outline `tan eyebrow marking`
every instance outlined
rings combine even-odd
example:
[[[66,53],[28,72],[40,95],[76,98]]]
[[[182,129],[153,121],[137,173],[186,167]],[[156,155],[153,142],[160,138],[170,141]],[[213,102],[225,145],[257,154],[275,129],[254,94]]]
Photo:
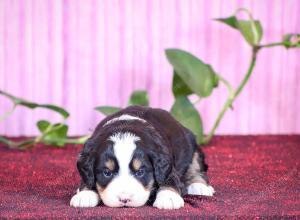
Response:
[[[113,171],[115,168],[115,162],[111,159],[110,159],[105,162],[105,166],[110,170]]]
[[[142,162],[138,159],[133,159],[132,165],[133,165],[134,170],[137,170],[135,171],[139,170],[142,164]]]

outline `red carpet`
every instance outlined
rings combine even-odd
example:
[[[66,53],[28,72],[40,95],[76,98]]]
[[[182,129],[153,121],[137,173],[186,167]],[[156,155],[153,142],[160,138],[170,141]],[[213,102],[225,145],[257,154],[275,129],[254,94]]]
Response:
[[[159,210],[149,206],[140,208],[110,208],[102,206],[94,208],[69,208],[69,201],[79,184],[79,176],[75,168],[75,162],[80,146],[68,146],[64,149],[59,149],[43,146],[39,146],[29,151],[10,150],[0,145],[0,218],[90,218],[139,219],[166,219],[177,218],[184,219],[204,217],[295,217],[300,217],[300,135],[292,136],[250,136],[216,137],[210,145],[204,148],[210,168],[209,173],[211,183],[217,192],[214,197],[190,196],[185,197],[185,208],[173,211]]]

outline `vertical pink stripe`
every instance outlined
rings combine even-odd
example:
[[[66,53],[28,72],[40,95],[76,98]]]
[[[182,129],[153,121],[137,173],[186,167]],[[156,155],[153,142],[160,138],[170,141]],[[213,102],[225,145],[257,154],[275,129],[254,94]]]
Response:
[[[68,28],[69,26],[69,10],[70,10],[68,6],[69,2],[68,0],[64,0],[63,2],[62,11],[63,17],[62,15],[63,20],[62,35],[63,53],[63,73],[62,71],[63,77],[62,84],[65,88],[65,90],[62,94],[63,98],[62,100],[63,106],[66,106],[67,105],[68,85],[67,72],[68,74],[68,52],[69,40],[68,42],[69,32]]]
[[[25,53],[25,8],[24,1],[20,1],[19,8],[19,32],[20,30],[19,36],[19,40],[18,38],[19,44],[19,62],[20,70],[18,74],[20,75],[20,82],[24,82],[26,81],[25,68],[25,59],[24,61]],[[26,117],[20,119],[19,127],[19,131],[23,134],[25,130],[24,129]],[[22,96],[25,97],[27,96],[27,91],[26,84],[21,83],[19,89],[21,91],[23,91]],[[23,108],[20,113],[25,114],[25,110]]]
[[[0,88],[3,89],[5,88],[6,75],[4,74],[5,70],[5,45],[5,3],[4,1],[0,1]],[[3,115],[7,109],[6,102],[4,97],[0,97],[0,114]],[[4,124],[3,121],[0,125],[0,134],[4,134],[6,133]]]
[[[5,73],[5,66],[4,68],[5,62],[5,49],[4,45],[5,41],[5,6],[4,1],[0,1],[0,87],[2,90],[5,86],[5,76],[4,71]],[[0,114],[3,115],[7,109],[6,105],[6,101],[4,97],[0,97]],[[3,121],[0,125],[0,134],[5,134],[5,129],[6,131]]]
[[[93,90],[91,94],[91,98],[94,100],[97,100],[97,82],[96,77],[97,79],[97,74],[101,74],[102,73],[97,73],[97,68],[96,63],[98,59],[98,55],[97,50],[99,49],[97,46],[98,37],[97,26],[97,18],[96,13],[97,13],[96,9],[99,7],[96,0],[92,0],[92,5],[90,13],[90,24],[89,26],[91,34],[90,35],[90,44],[88,45],[91,53],[91,70],[90,85],[92,85]]]
[[[119,86],[118,94],[121,100],[121,105],[123,106],[127,104],[126,101],[126,94],[124,94],[123,89],[123,87],[126,87],[126,85],[130,84],[131,79],[127,77],[127,71],[125,68],[126,64],[129,65],[126,62],[128,59],[129,54],[125,54],[126,47],[129,42],[127,42],[126,36],[126,32],[125,31],[128,24],[128,22],[126,19],[126,4],[124,1],[120,0],[118,2],[119,8],[118,6],[119,11],[118,12],[120,16],[120,21],[123,21],[123,25],[118,26],[119,32],[119,41],[120,47],[118,52],[116,52],[116,56],[120,57],[119,58],[119,67],[118,71],[123,73],[121,74],[120,75],[120,81],[124,83],[121,84],[122,89]],[[127,92],[131,88],[124,88]]]
[[[147,8],[146,15],[147,15],[145,19],[146,19],[146,26],[148,27],[148,31],[147,31],[145,36],[146,42],[144,42],[148,45],[147,50],[147,54],[148,56],[147,61],[148,59],[147,66],[148,70],[147,73],[146,90],[149,91],[149,94],[153,94],[151,93],[152,77],[151,78],[153,70],[152,63],[153,59],[152,58],[152,53],[151,53],[153,46],[152,38],[151,37],[153,36],[153,32],[151,23],[152,11],[152,1],[147,1]],[[153,100],[153,98],[154,97],[150,96],[151,100]]]
[[[299,83],[295,83],[297,84],[295,86],[296,90],[293,96],[295,101],[296,105],[293,105],[295,109],[296,112],[297,113],[292,116],[297,119],[295,121],[296,127],[292,132],[295,133],[300,133],[300,116],[299,112],[300,106],[299,96],[300,92],[300,87]],[[300,64],[297,59],[294,58],[296,61],[295,71],[292,71],[296,74],[296,78],[295,82],[297,82],[299,82],[300,78]],[[296,28],[295,32],[298,33],[300,32],[300,19],[298,15],[296,23]],[[300,56],[300,50],[298,50],[294,53],[296,54],[296,58],[299,58]],[[298,4],[298,8],[296,7],[295,6],[295,11],[298,12],[300,11],[300,4]]]

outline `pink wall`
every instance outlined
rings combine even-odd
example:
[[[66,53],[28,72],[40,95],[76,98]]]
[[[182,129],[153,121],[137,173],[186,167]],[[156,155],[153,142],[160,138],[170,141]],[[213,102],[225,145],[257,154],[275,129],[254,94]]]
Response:
[[[118,0],[89,1],[83,0],[48,1],[30,0],[0,0],[0,88],[11,93],[37,102],[61,105],[70,111],[71,115],[68,121],[72,135],[88,133],[103,116],[93,110],[94,105],[125,105],[128,95],[135,89],[146,89],[150,92],[152,106],[169,109],[173,100],[170,90],[172,71],[164,55],[164,48],[176,47],[191,51],[205,61],[212,64],[217,72],[221,74],[236,86],[247,69],[250,49],[237,32],[212,20],[214,18],[231,15],[239,7],[250,8],[256,18],[260,19],[265,29],[263,42],[279,41],[283,33],[300,32],[300,2],[296,0],[235,1],[173,0]],[[218,130],[218,134],[275,133],[300,133],[300,127],[300,63],[300,50],[286,50],[281,47],[262,51],[259,55],[255,71],[245,90],[234,104],[234,111],[228,112]],[[55,120],[60,119],[55,114],[42,110],[31,111],[20,107],[10,119],[0,124],[0,134],[13,135],[31,135],[37,133],[34,123],[39,119],[48,118]],[[211,99],[203,100],[198,106],[203,116],[206,130],[210,128],[226,97],[226,90],[223,86],[215,91]],[[9,109],[10,103],[1,97],[0,102],[0,114]]]

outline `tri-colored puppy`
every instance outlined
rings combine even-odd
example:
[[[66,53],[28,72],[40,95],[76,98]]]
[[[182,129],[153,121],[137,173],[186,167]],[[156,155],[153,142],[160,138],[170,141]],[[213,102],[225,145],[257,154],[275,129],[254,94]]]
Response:
[[[93,207],[98,205],[101,199],[105,205],[112,207],[137,207],[142,206],[148,203],[160,209],[177,209],[184,206],[184,201],[182,197],[187,194],[198,195],[212,196],[215,190],[209,185],[206,173],[207,169],[203,152],[199,149],[194,136],[191,131],[184,127],[178,122],[166,111],[159,109],[135,106],[131,106],[120,111],[106,118],[98,125],[93,134],[85,144],[77,162],[77,167],[82,180],[79,188],[77,192],[70,201],[70,205],[74,207]]]

